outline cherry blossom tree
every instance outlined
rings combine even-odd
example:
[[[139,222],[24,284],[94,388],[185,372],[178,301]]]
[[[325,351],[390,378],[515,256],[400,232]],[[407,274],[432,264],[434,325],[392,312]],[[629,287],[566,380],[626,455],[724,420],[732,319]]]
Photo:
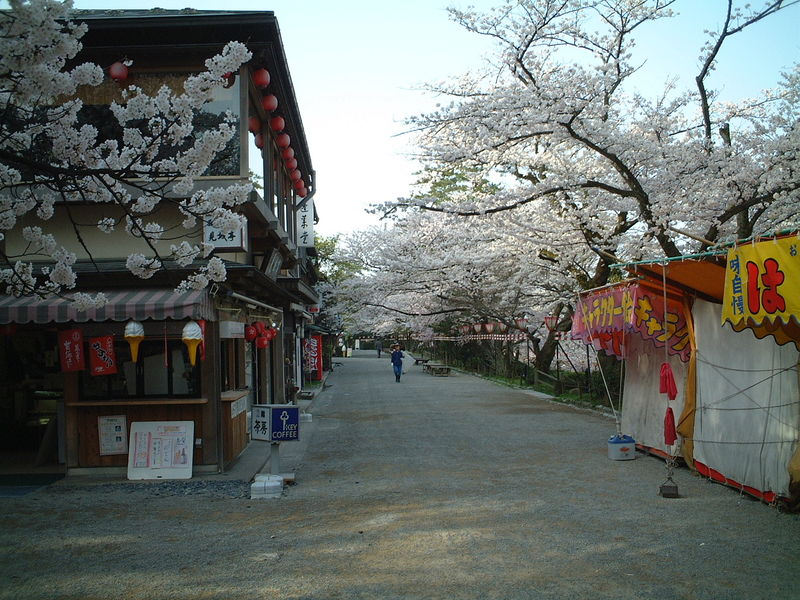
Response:
[[[698,50],[700,61],[693,88],[679,89],[674,81],[644,95],[628,84],[641,65],[635,54],[635,35],[645,35],[657,20],[671,18],[676,0],[511,0],[487,14],[451,9],[451,16],[468,30],[497,41],[498,55],[485,69],[428,89],[444,99],[436,111],[410,119],[424,162],[444,181],[452,182],[448,173],[455,168],[470,182],[442,194],[435,189],[377,207],[387,215],[401,215],[389,232],[370,232],[354,242],[366,270],[348,291],[366,317],[391,321],[391,314],[422,332],[426,324],[412,320],[458,313],[467,318],[485,314],[558,314],[558,330],[569,329],[575,293],[608,283],[616,277],[615,262],[687,255],[739,238],[798,226],[798,171],[800,71],[795,67],[785,74],[779,87],[738,102],[722,103],[713,90],[713,74],[722,48],[733,36],[744,36],[752,24],[772,18],[798,2],[774,0],[758,8],[737,8],[732,0],[721,4],[723,23]],[[550,333],[542,349],[543,363],[554,344]]]
[[[348,316],[351,329],[375,332],[382,335],[396,335],[401,331],[422,340],[437,335],[458,335],[459,326],[481,322],[500,322],[515,332],[517,318],[527,317],[530,328],[524,329],[537,357],[541,356],[541,369],[547,370],[555,346],[552,337],[543,326],[543,317],[555,306],[564,306],[573,301],[575,279],[586,278],[593,263],[593,255],[574,232],[565,231],[557,247],[545,249],[529,225],[535,217],[527,206],[512,216],[524,218],[524,226],[515,220],[493,215],[466,219],[447,213],[413,210],[396,219],[391,227],[370,229],[350,236],[338,259],[361,265],[360,273],[336,287],[337,311]],[[447,197],[451,202],[456,194],[451,190]]]
[[[62,206],[68,216],[75,203],[98,205],[96,227],[109,235],[118,231],[141,240],[148,251],[127,256],[127,266],[132,274],[146,279],[169,264],[194,268],[179,288],[203,288],[210,282],[226,279],[223,261],[210,255],[210,246],[186,242],[185,238],[206,223],[227,233],[241,228],[243,218],[232,210],[248,199],[250,185],[198,188],[195,181],[238,133],[238,125],[230,115],[217,126],[197,131],[193,124],[198,111],[211,100],[214,89],[225,84],[225,75],[235,71],[252,56],[243,44],[231,41],[218,55],[206,61],[206,70],[186,79],[183,93],[174,93],[165,86],[150,96],[134,85],[125,90],[122,102],[111,104],[111,118],[121,135],[110,139],[80,116],[83,105],[77,94],[84,87],[101,85],[105,70],[92,63],[75,64],[87,26],[71,19],[71,3],[52,0],[10,0],[8,9],[0,11],[0,286],[5,293],[16,295],[69,295],[85,307],[104,303],[103,295],[70,294],[76,284],[75,253],[68,250],[69,244],[47,231],[47,223]],[[28,245],[20,255],[10,255],[2,239],[16,228]],[[179,227],[160,218],[158,208],[166,203],[175,206],[184,219]],[[72,217],[72,237],[92,260],[92,250],[80,232],[83,224]]]
[[[800,75],[796,67],[785,75],[780,88],[737,103],[720,103],[713,92],[711,76],[725,41],[798,2],[774,0],[759,8],[738,8],[729,0],[721,29],[711,34],[701,50],[695,89],[679,90],[672,83],[648,97],[629,91],[627,83],[640,66],[635,60],[634,35],[659,19],[670,17],[675,0],[512,0],[487,15],[451,9],[452,17],[471,31],[498,41],[500,67],[481,76],[465,77],[448,86],[431,87],[431,91],[454,100],[435,112],[412,119],[425,155],[438,164],[465,164],[485,178],[500,177],[512,183],[500,193],[471,203],[450,205],[413,198],[399,204],[467,216],[507,212],[532,203],[554,220],[567,220],[605,262],[643,257],[676,256],[720,242],[797,225],[798,178],[798,99]]]

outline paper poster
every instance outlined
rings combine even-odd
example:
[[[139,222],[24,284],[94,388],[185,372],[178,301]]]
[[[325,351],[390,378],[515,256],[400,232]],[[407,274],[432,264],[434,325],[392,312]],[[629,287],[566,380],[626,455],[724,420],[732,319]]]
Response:
[[[130,443],[132,451],[129,455],[128,479],[186,479],[192,476],[192,452],[194,445],[194,421],[176,421],[174,422],[135,422],[131,424]]]
[[[126,419],[126,415],[116,415],[114,416],[102,416],[98,417],[98,427],[99,449],[100,455],[119,455],[128,453],[128,441]]]

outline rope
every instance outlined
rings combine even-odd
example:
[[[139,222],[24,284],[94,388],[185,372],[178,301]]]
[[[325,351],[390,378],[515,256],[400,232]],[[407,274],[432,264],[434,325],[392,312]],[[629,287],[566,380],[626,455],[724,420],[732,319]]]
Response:
[[[742,411],[765,410],[776,408],[780,408],[798,405],[799,401],[789,402],[790,403],[762,406],[758,405],[753,407],[738,407],[732,408],[728,407],[706,406],[695,408],[695,411],[704,411],[708,410],[725,411]]]
[[[621,422],[614,404],[602,365],[600,362],[598,352],[594,345],[594,340],[591,329],[588,325],[586,318],[586,313],[579,294],[578,293],[576,306],[580,307],[584,327],[588,333],[591,347],[594,353],[599,373],[600,372],[604,387],[612,412],[616,427],[617,435],[622,435],[621,426]],[[620,387],[620,398],[622,393],[622,384]]]
[[[750,373],[767,372],[774,373],[776,369],[743,369],[730,367],[711,362],[711,361],[702,359],[700,354],[698,352],[697,357],[698,361],[720,370],[724,370],[736,372]],[[797,365],[792,365],[787,367],[781,367],[779,372],[798,369]]]
[[[662,281],[663,303],[662,319],[664,335],[664,361],[669,367],[669,336],[667,326],[668,317],[666,279],[666,273],[669,263],[665,260],[662,264]],[[667,474],[665,483],[670,482],[674,483],[672,478],[677,461],[677,457],[675,453],[677,444],[668,446],[669,450],[668,457],[665,461]],[[670,409],[668,393],[666,396],[666,404],[665,415]]]
[[[800,438],[782,440],[766,441],[735,441],[713,440],[705,440],[693,438],[683,438],[686,440],[690,440],[696,443],[714,444],[733,445],[753,445],[776,444],[795,444],[800,441]]]

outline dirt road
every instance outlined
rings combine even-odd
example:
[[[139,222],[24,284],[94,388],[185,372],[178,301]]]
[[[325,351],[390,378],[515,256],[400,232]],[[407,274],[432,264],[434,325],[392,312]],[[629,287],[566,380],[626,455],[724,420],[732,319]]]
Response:
[[[465,598],[680,599],[797,598],[795,578],[800,569],[800,520],[681,470],[676,477],[682,498],[665,500],[656,494],[665,474],[663,461],[641,456],[633,461],[610,461],[605,440],[614,433],[613,422],[602,416],[546,402],[522,391],[505,388],[464,374],[436,378],[409,364],[400,383],[396,383],[388,360],[365,352],[343,361],[313,405],[313,427],[306,427],[304,444],[287,453],[286,465],[294,468],[298,481],[277,500],[252,500],[208,492],[190,495],[161,494],[145,486],[104,485],[92,488],[56,485],[21,498],[0,498],[0,599],[66,598],[191,599]]]

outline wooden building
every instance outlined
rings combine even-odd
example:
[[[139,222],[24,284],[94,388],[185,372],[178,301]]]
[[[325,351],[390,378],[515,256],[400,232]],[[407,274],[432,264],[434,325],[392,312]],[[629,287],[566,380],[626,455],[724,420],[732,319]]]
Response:
[[[65,299],[0,296],[0,405],[0,439],[3,467],[20,471],[42,465],[77,473],[87,469],[124,472],[128,463],[127,440],[132,422],[193,421],[193,463],[195,472],[223,470],[249,443],[248,409],[254,403],[287,403],[301,382],[300,342],[311,319],[307,307],[316,303],[313,237],[298,229],[298,213],[304,211],[313,219],[314,172],[275,15],[271,12],[171,11],[156,9],[146,11],[77,12],[74,20],[89,24],[79,59],[107,66],[124,57],[133,61],[126,83],[109,78],[103,84],[81,93],[86,108],[98,121],[129,82],[147,91],[178,86],[232,39],[245,43],[253,55],[201,115],[215,123],[226,110],[238,118],[239,136],[199,183],[217,186],[253,181],[258,185],[241,209],[248,226],[236,239],[216,239],[209,227],[186,239],[196,243],[200,237],[217,245],[216,254],[226,260],[227,282],[199,291],[176,293],[174,288],[189,271],[176,265],[144,281],[133,276],[125,267],[125,257],[136,249],[136,240],[124,234],[106,236],[90,226],[79,233],[93,254],[90,258],[76,240],[72,249],[77,255],[78,291],[103,291],[110,301],[103,308],[79,312]],[[112,209],[72,201],[56,206],[56,216],[39,226],[49,227],[63,243],[75,221],[97,222],[97,211]],[[94,372],[87,358],[74,370],[64,366],[63,348],[71,348],[87,356],[98,343],[115,354],[115,372]],[[275,337],[267,344],[252,344],[246,332],[255,324]],[[202,329],[202,345],[196,350],[184,341],[186,326]],[[24,242],[16,229],[5,237],[8,255],[24,249]],[[295,162],[284,161],[280,134],[290,135]],[[254,73],[266,69],[272,81],[263,89],[254,84]],[[301,170],[306,188],[298,191],[290,172]],[[275,131],[268,123],[277,114],[285,121],[283,129]],[[276,98],[280,108],[270,110],[267,94]],[[130,334],[136,327],[144,337],[140,342]]]

